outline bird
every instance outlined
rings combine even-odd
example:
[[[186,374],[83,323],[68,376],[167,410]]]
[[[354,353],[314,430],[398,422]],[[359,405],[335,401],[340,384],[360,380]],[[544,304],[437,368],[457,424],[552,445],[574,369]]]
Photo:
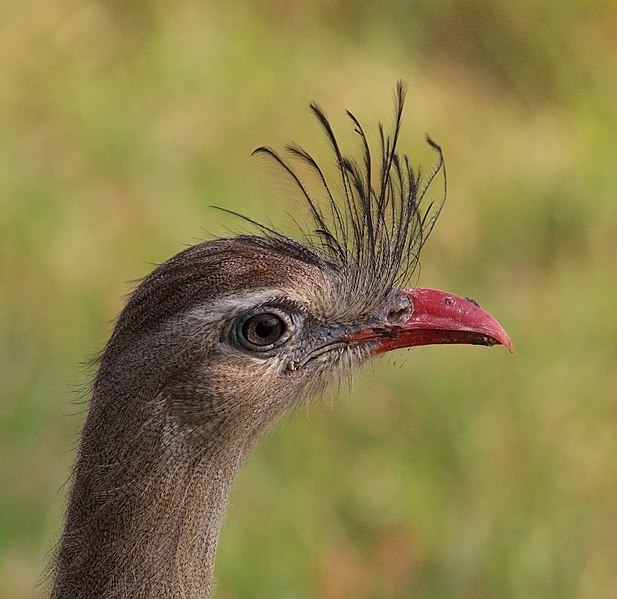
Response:
[[[306,404],[332,386],[356,373],[375,356],[395,349],[435,344],[513,345],[503,327],[472,299],[432,289],[405,286],[418,267],[421,250],[441,210],[446,192],[445,166],[441,146],[426,137],[437,156],[436,167],[425,177],[398,148],[407,85],[398,81],[394,95],[394,119],[390,129],[379,123],[376,148],[357,117],[346,112],[359,143],[358,155],[345,153],[324,110],[314,103],[309,106],[324,135],[331,159],[323,166],[301,146],[291,143],[281,153],[265,145],[254,152],[274,162],[302,198],[307,224],[298,224],[300,234],[293,237],[247,218],[257,230],[208,240],[189,247],[155,268],[130,295],[99,358],[72,476],[64,526],[50,567],[51,599],[197,599],[211,598],[217,544],[234,478],[263,435],[285,414]],[[427,190],[440,173],[445,181],[439,201],[426,203]]]

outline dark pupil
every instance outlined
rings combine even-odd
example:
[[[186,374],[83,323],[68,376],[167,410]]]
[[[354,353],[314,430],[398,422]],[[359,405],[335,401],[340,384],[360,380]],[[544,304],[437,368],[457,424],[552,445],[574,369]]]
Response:
[[[247,320],[242,327],[242,331],[246,339],[250,342],[256,345],[263,346],[274,343],[281,335],[283,330],[283,326],[281,320],[276,316],[272,314],[261,314],[252,317]]]

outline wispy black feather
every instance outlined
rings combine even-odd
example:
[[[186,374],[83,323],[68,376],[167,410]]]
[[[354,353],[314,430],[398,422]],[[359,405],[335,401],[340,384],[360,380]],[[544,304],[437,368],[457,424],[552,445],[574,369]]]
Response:
[[[344,275],[343,279],[349,292],[379,301],[396,285],[408,280],[418,266],[421,250],[435,223],[446,197],[447,183],[444,159],[440,146],[427,137],[427,142],[438,153],[438,160],[428,177],[422,177],[420,171],[413,168],[407,155],[399,153],[397,148],[401,127],[406,91],[405,82],[398,82],[395,91],[395,111],[392,131],[388,133],[382,123],[378,125],[379,147],[375,157],[366,133],[359,120],[348,110],[347,114],[361,143],[360,160],[344,152],[324,111],[314,103],[309,107],[323,130],[334,158],[335,175],[330,177],[308,151],[295,144],[288,145],[282,155],[270,147],[259,147],[253,152],[273,159],[297,187],[307,204],[312,223],[308,229],[300,227],[303,235],[313,249]],[[443,179],[443,189],[440,199],[425,207],[421,205],[431,184],[441,172]],[[296,243],[274,229],[246,219],[260,228],[264,234],[292,244]],[[314,180],[310,187],[300,173],[300,169],[310,174]]]

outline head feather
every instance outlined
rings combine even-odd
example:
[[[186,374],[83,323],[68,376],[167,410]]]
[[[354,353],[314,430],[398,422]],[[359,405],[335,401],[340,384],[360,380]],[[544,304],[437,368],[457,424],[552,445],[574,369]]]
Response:
[[[444,159],[441,147],[427,136],[427,142],[438,154],[438,161],[428,176],[424,178],[419,169],[413,168],[407,155],[399,153],[398,148],[406,91],[405,83],[399,81],[395,90],[395,109],[392,129],[388,132],[381,122],[378,127],[379,146],[375,152],[360,121],[348,110],[347,115],[360,141],[360,158],[345,153],[325,112],[313,102],[310,109],[324,133],[334,161],[334,174],[326,171],[308,151],[296,144],[290,144],[280,153],[268,146],[258,147],[253,154],[264,155],[274,161],[292,182],[306,203],[310,217],[309,226],[300,226],[300,232],[310,248],[338,271],[349,296],[362,297],[367,308],[384,299],[394,286],[409,280],[419,264],[420,253],[438,217],[446,198],[447,183]],[[443,179],[443,189],[440,199],[425,206],[423,201],[431,184],[441,172]],[[298,244],[275,229],[242,217],[254,224],[267,236],[291,244]]]

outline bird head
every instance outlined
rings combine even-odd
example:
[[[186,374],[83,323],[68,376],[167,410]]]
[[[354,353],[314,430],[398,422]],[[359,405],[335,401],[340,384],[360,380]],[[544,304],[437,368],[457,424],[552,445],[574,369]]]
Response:
[[[400,348],[439,343],[502,344],[511,349],[511,342],[502,327],[472,300],[439,291],[404,286],[417,266],[421,250],[445,200],[445,168],[440,147],[428,140],[439,156],[436,166],[428,177],[421,177],[397,150],[405,92],[399,84],[392,133],[379,126],[379,149],[373,153],[359,120],[349,114],[363,149],[359,161],[343,153],[323,111],[314,104],[311,109],[324,131],[334,158],[333,177],[303,148],[290,144],[283,155],[264,147],[256,151],[272,159],[293,182],[303,198],[313,224],[299,242],[260,224],[260,235],[245,235],[208,241],[186,249],[155,269],[137,288],[120,317],[103,357],[95,387],[115,385],[148,403],[148,422],[157,419],[168,436],[229,439],[253,438],[284,413],[304,403],[341,378],[355,371],[374,355]],[[440,173],[444,181],[442,200],[424,207],[422,201],[430,185]],[[300,172],[312,177],[313,187],[306,183]],[[315,199],[315,187],[323,198]]]
[[[388,133],[380,125],[378,146],[375,152],[358,120],[348,112],[361,146],[359,160],[343,152],[323,111],[313,104],[312,110],[325,134],[334,163],[329,168],[321,165],[303,148],[290,144],[282,154],[265,147],[256,150],[276,163],[302,196],[311,224],[301,229],[301,240],[293,239],[270,227],[256,224],[259,234],[215,239],[187,248],[153,270],[132,293],[101,356],[75,468],[65,530],[56,556],[53,598],[94,596],[159,597],[162,589],[172,597],[210,597],[216,545],[230,489],[238,469],[263,432],[283,414],[303,404],[364,365],[371,357],[396,349],[437,343],[512,344],[502,327],[472,300],[441,292],[408,286],[422,249],[446,198],[445,170],[441,148],[429,140],[439,159],[428,177],[422,177],[397,150],[405,90],[397,86],[394,128]],[[445,181],[440,200],[425,205],[426,192],[439,174]]]

